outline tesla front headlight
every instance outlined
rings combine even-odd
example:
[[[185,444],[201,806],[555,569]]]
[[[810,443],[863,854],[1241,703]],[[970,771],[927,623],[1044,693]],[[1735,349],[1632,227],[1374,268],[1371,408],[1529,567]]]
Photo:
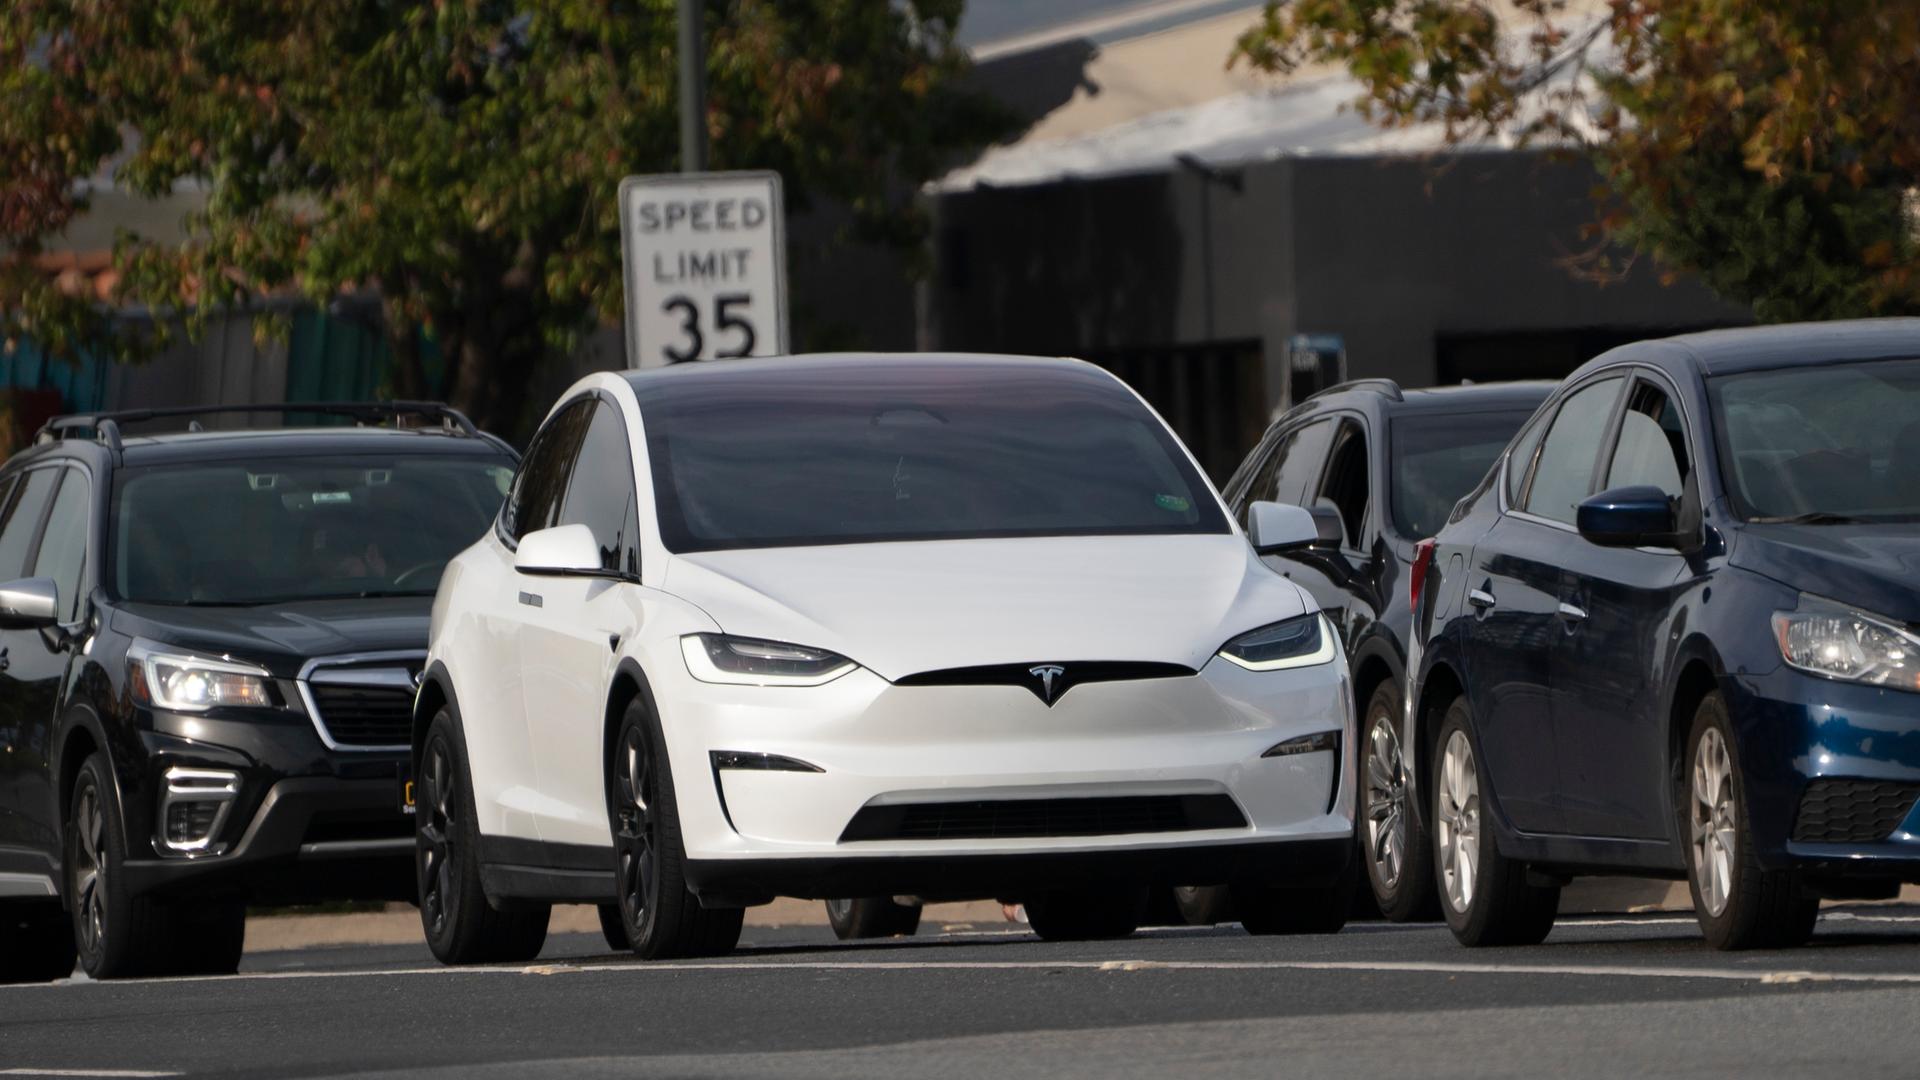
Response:
[[[1245,633],[1227,642],[1219,651],[1219,656],[1245,669],[1264,672],[1326,664],[1336,658],[1334,636],[1321,613],[1316,612],[1293,618]]]
[[[1832,678],[1911,691],[1920,690],[1920,639],[1889,619],[1860,612],[1842,604],[1804,594],[1796,611],[1774,613],[1772,621],[1776,640],[1786,663],[1796,669]]]
[[[175,711],[198,712],[217,707],[275,707],[277,703],[269,687],[270,673],[264,669],[228,659],[162,652],[152,642],[136,641],[128,650],[131,692],[137,702]]]
[[[721,684],[769,686],[817,686],[841,677],[857,667],[851,660],[830,651],[779,642],[720,634],[700,633],[681,638],[683,654],[690,674],[699,681]]]

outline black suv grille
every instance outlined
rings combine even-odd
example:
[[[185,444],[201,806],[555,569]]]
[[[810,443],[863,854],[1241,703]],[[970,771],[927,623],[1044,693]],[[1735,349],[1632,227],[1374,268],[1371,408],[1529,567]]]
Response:
[[[1794,841],[1826,843],[1867,843],[1885,840],[1906,819],[1920,793],[1920,784],[1844,779],[1816,779],[1809,784],[1803,796],[1794,833]]]
[[[1134,796],[950,802],[862,807],[845,829],[840,841],[1032,838],[1132,834],[1246,827],[1247,821],[1229,795]]]
[[[411,716],[415,695],[414,681],[423,666],[423,658],[411,656],[393,659],[368,660],[334,664],[320,662],[308,673],[305,689],[319,725],[334,745],[349,748],[400,747],[411,742]]]

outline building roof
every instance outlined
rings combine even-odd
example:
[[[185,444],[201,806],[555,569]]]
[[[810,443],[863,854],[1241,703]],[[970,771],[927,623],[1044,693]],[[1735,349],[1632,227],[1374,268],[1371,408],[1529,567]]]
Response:
[[[936,192],[1014,186],[1165,170],[1184,162],[1219,168],[1284,157],[1422,154],[1449,148],[1444,127],[1434,123],[1382,130],[1349,108],[1364,95],[1364,86],[1338,65],[1309,65],[1278,78],[1228,64],[1237,39],[1259,21],[1260,4],[1210,7],[1186,0],[1185,18],[1170,22],[1141,21],[1131,25],[1151,32],[1125,34],[1105,40],[1072,39],[1073,23],[1026,36],[1034,44],[1017,56],[1004,51],[1006,42],[987,43],[974,51],[987,87],[1018,95],[1004,84],[1016,78],[1033,78],[1040,42],[1060,52],[1063,63],[1075,60],[1066,44],[1078,42],[1078,86],[1013,142],[995,148],[931,185]],[[1550,94],[1567,88],[1567,79],[1587,77],[1567,63],[1546,73],[1522,107],[1522,116],[1544,108]],[[1605,17],[1603,0],[1570,0],[1558,17],[1570,23]],[[1464,149],[1501,150],[1514,145],[1509,137],[1470,143]],[[1521,48],[1531,25],[1517,18],[1511,22],[1514,47]]]

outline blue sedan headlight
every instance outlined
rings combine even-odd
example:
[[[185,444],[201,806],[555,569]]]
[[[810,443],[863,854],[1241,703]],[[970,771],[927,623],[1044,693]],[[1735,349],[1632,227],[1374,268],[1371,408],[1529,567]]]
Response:
[[[1920,690],[1920,639],[1899,626],[1896,621],[1869,615],[1842,604],[1803,594],[1796,611],[1775,613],[1772,620],[1776,639],[1786,663],[1796,669],[1832,678],[1911,691]]]
[[[1220,648],[1219,656],[1245,669],[1262,672],[1313,666],[1331,662],[1336,656],[1334,636],[1323,615],[1315,612],[1265,626],[1234,638]]]

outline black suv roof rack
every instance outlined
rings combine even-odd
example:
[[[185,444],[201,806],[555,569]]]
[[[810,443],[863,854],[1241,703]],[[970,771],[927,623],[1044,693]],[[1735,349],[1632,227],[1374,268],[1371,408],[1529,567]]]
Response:
[[[1309,396],[1305,401],[1336,393],[1352,391],[1369,391],[1379,393],[1391,400],[1397,402],[1404,400],[1402,390],[1396,381],[1390,378],[1362,378],[1344,382],[1328,387]]]
[[[45,423],[35,435],[35,445],[68,439],[89,439],[103,443],[117,453],[122,449],[121,424],[162,418],[193,417],[215,414],[284,413],[316,413],[350,417],[363,424],[403,416],[417,416],[438,422],[449,431],[472,437],[486,437],[461,411],[438,402],[395,401],[341,402],[336,401],[148,408],[56,416]],[[196,423],[189,430],[201,430]]]

